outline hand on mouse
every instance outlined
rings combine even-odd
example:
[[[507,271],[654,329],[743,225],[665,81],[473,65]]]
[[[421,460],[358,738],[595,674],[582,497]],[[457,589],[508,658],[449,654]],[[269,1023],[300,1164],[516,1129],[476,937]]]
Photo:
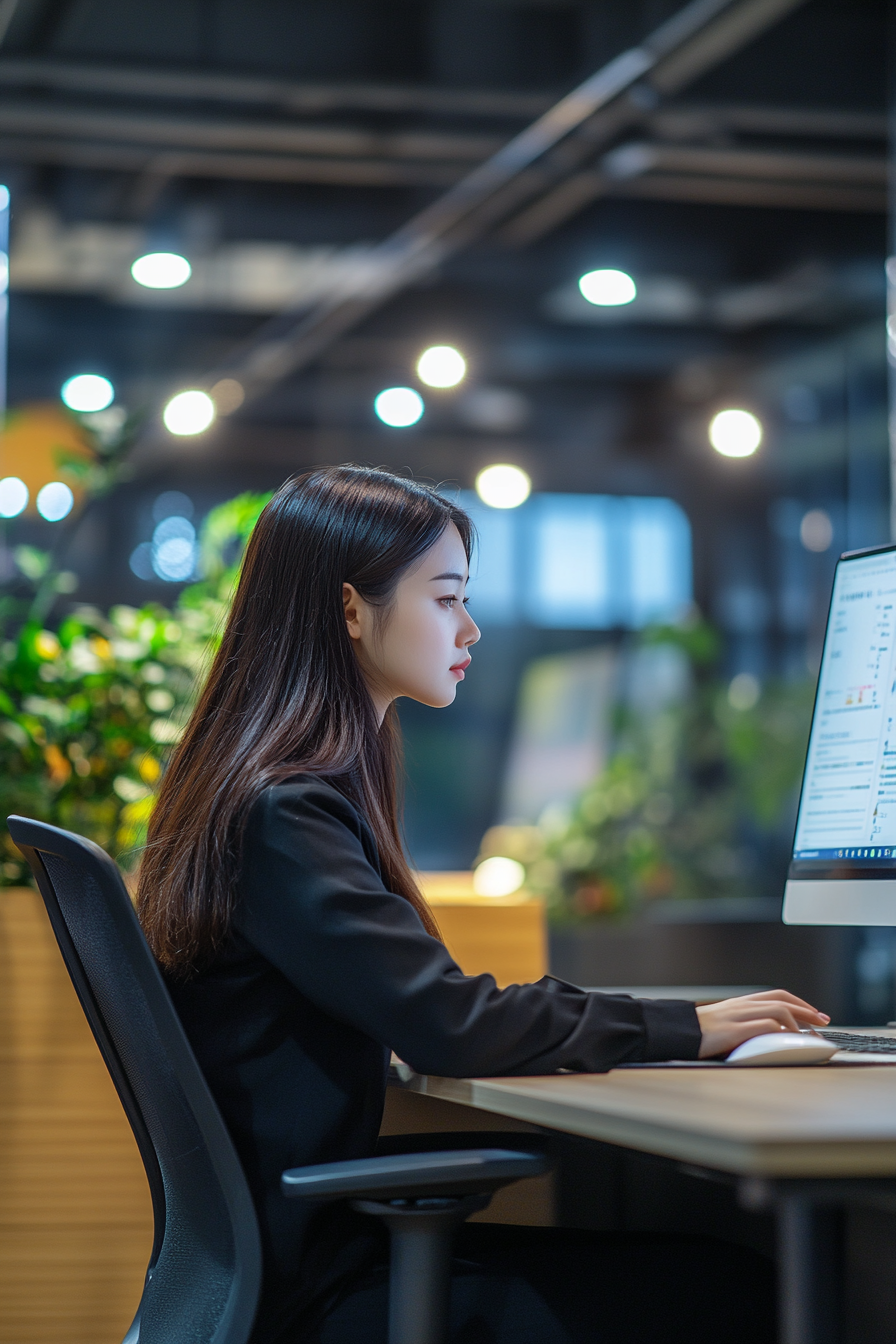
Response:
[[[745,1041],[757,1035],[780,1031],[798,1031],[803,1027],[824,1027],[830,1022],[830,1018],[796,996],[784,990],[769,990],[700,1006],[696,1009],[702,1033],[699,1058],[703,1059],[726,1054]]]

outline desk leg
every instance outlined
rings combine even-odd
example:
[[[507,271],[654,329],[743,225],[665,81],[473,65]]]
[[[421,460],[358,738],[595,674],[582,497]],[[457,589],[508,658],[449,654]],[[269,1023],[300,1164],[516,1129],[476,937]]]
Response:
[[[842,1209],[815,1205],[809,1193],[779,1190],[777,1205],[779,1285],[779,1320],[780,1344],[840,1344],[842,1337],[841,1321],[842,1249]]]

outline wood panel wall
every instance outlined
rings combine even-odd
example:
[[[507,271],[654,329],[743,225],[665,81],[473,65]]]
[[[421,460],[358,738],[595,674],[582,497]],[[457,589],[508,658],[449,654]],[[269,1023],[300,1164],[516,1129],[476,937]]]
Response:
[[[38,895],[29,889],[0,890],[0,1344],[120,1344],[136,1310],[152,1243],[152,1214],[146,1178],[130,1129],[73,990]]]

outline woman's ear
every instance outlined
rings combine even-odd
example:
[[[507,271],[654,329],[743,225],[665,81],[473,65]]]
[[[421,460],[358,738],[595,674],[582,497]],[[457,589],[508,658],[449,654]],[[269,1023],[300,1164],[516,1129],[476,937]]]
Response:
[[[362,599],[351,584],[343,583],[343,594],[344,614],[349,635],[353,640],[360,640],[362,636],[361,623],[359,617]]]

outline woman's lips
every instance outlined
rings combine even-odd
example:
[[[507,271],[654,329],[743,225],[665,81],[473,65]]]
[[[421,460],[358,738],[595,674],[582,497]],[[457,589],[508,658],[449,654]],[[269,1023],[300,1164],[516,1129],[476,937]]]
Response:
[[[459,677],[460,681],[464,679],[464,672],[471,662],[471,658],[467,658],[461,662],[451,667],[449,670]]]

